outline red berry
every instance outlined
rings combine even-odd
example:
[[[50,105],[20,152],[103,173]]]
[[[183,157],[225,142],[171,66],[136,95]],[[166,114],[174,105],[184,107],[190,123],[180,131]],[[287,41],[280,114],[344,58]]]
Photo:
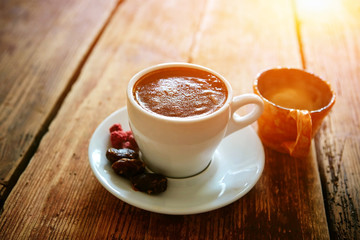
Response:
[[[128,148],[137,151],[139,150],[138,146],[134,138],[132,131],[123,131],[122,128],[121,124],[115,124],[110,127],[109,132],[110,130],[110,137],[111,143],[113,148],[121,149],[124,148]]]
[[[122,144],[125,140],[126,142],[127,137],[126,133],[122,131],[113,131],[115,132],[111,132],[110,138],[112,146],[115,148],[119,149],[122,148]]]
[[[122,131],[123,130],[121,124],[115,124],[111,126],[109,130],[111,132],[109,133],[116,131]]]

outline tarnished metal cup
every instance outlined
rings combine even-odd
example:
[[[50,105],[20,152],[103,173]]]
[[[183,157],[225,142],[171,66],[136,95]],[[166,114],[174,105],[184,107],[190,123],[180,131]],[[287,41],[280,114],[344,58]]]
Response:
[[[323,120],[335,103],[335,94],[328,82],[313,74],[300,69],[286,68],[276,68],[267,70],[259,74],[256,79],[253,86],[254,92],[262,98],[264,102],[264,112],[258,120],[258,132],[263,144],[277,151],[287,153],[294,157],[306,157],[309,153],[312,139],[318,130]]]

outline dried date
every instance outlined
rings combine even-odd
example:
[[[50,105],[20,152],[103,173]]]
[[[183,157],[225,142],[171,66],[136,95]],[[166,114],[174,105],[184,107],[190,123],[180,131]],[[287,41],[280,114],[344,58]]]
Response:
[[[145,165],[142,161],[137,158],[133,159],[123,158],[116,161],[112,164],[112,168],[116,174],[129,178],[142,173],[145,171]]]
[[[167,188],[167,178],[164,176],[160,174],[144,172],[144,173],[137,175],[134,176],[130,178],[131,181],[134,189],[139,191],[146,192],[149,194],[158,194],[165,191]]]
[[[139,154],[135,151],[131,149],[126,148],[120,149],[113,148],[109,148],[106,153],[106,158],[112,163],[116,162],[118,160],[123,158],[132,159],[137,159],[139,156]]]

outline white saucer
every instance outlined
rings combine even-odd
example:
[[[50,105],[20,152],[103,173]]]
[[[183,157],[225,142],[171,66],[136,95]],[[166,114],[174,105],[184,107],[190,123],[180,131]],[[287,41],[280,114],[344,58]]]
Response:
[[[115,174],[105,156],[106,151],[110,145],[109,136],[109,128],[115,123],[120,123],[125,130],[129,130],[127,113],[126,108],[122,108],[109,116],[97,127],[90,141],[88,153],[91,167],[95,175],[101,184],[111,193],[123,201],[134,206],[153,212],[178,215],[183,214],[194,214],[213,210],[229,204],[237,200],[246,194],[256,183],[260,177],[264,167],[265,160],[263,147],[261,142],[257,135],[251,127],[247,127],[224,138],[217,150],[212,161],[207,169],[201,173],[193,177],[182,179],[168,179],[168,188],[164,193],[157,195],[151,195],[133,190],[129,181]]]

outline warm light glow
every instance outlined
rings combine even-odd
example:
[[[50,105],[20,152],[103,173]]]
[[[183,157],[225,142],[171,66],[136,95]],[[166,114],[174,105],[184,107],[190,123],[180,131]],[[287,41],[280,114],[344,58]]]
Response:
[[[335,10],[338,6],[338,1],[332,0],[299,0],[301,1],[297,1],[298,7],[300,11],[310,13],[315,13],[313,14],[324,12],[329,12]]]
[[[296,6],[298,14],[298,15],[302,21],[308,21],[325,22],[329,23],[333,21],[334,20],[334,16],[338,15],[338,12],[341,11],[342,7],[339,2],[341,1],[329,0],[300,0],[296,2]]]

